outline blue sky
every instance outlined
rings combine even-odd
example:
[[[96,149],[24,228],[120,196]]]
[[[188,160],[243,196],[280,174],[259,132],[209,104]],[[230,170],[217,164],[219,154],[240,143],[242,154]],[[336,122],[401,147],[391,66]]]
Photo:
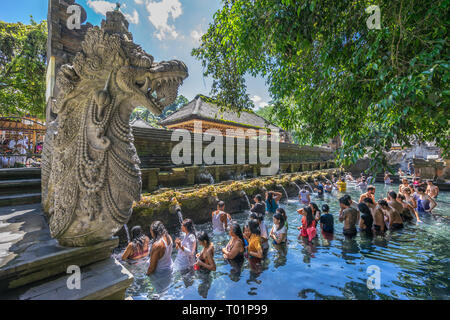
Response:
[[[182,60],[188,66],[190,74],[180,89],[179,93],[184,95],[190,100],[198,93],[209,95],[210,91],[211,80],[203,77],[203,70],[200,62],[190,56],[191,49],[198,46],[200,36],[207,31],[209,25],[212,21],[213,15],[221,6],[221,0],[118,0],[122,5],[121,11],[125,14],[130,24],[130,30],[133,34],[134,41],[141,46],[158,61],[162,60],[177,59]],[[30,21],[30,14],[37,22],[47,18],[47,0],[1,0],[2,9],[0,13],[0,20],[11,22],[16,22],[20,21],[26,23]],[[82,5],[87,12],[87,21],[94,25],[99,25],[107,9],[114,8],[117,1],[111,0],[75,0],[78,4]],[[266,105],[270,100],[264,80],[260,78],[247,77],[248,92],[254,101],[257,108]]]

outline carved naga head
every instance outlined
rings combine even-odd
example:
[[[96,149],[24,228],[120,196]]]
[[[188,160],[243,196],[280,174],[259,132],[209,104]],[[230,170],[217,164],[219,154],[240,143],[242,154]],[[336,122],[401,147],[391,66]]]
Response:
[[[141,47],[133,43],[131,35],[128,31],[128,23],[120,11],[108,12],[106,21],[102,21],[102,28],[94,27],[88,30],[81,46],[82,50],[74,58],[72,65],[62,65],[55,82],[59,92],[51,111],[56,115],[55,120],[48,125],[42,160],[42,196],[44,210],[47,214],[52,235],[58,239],[61,244],[69,246],[82,246],[89,245],[108,239],[130,219],[132,202],[140,199],[141,180],[139,164],[129,123],[129,117],[134,108],[138,106],[146,107],[155,114],[160,114],[164,108],[175,101],[180,84],[188,75],[187,68],[183,62],[175,60],[164,62],[155,62],[152,56],[143,51]]]

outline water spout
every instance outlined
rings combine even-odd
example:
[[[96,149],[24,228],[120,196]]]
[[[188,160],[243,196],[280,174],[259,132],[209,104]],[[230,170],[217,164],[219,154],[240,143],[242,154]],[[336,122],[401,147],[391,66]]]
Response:
[[[179,220],[180,225],[182,225],[183,221],[184,221],[181,208],[178,206],[175,210]]]
[[[276,185],[281,188],[282,188],[286,197],[286,198],[287,203],[289,198],[286,190],[283,186],[284,185],[278,184],[280,185]]]
[[[241,193],[245,198],[247,202],[249,209],[251,209],[251,205],[248,197],[245,191],[243,190],[242,189]]]
[[[308,186],[311,191],[311,193],[314,193],[314,190],[308,182],[304,180],[301,181],[303,182]]]
[[[293,182],[291,183],[296,186],[298,189],[300,193],[301,189],[301,188],[297,183]]]
[[[127,224],[123,224],[125,225],[123,227],[126,233],[128,243],[132,242],[131,241],[131,240],[128,227]]]

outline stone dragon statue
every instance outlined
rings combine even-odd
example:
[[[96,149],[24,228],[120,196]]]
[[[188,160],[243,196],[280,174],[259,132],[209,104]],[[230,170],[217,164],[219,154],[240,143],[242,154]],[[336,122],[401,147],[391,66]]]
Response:
[[[51,234],[62,246],[88,246],[108,239],[128,221],[131,215],[133,201],[140,200],[141,184],[140,162],[133,144],[133,138],[129,122],[130,113],[138,106],[146,107],[155,114],[160,114],[164,108],[174,102],[177,96],[179,86],[188,75],[187,67],[184,63],[176,60],[165,62],[157,62],[139,46],[133,43],[132,35],[128,31],[128,23],[120,11],[109,12],[101,27],[93,27],[89,29],[81,46],[82,50],[76,56],[71,64],[63,65],[57,75],[58,95],[51,111],[55,119],[48,124],[42,159],[42,205],[48,219]]]

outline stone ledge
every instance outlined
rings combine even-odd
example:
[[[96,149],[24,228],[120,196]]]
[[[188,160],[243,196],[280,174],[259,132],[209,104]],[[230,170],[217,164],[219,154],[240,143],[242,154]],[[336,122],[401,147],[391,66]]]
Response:
[[[125,297],[125,290],[133,283],[133,277],[131,273],[114,258],[110,258],[82,268],[81,269],[81,289],[68,289],[67,285],[67,281],[71,275],[65,274],[56,279],[33,286],[18,289],[8,293],[1,298],[11,300],[11,299],[18,300],[99,300],[103,299],[110,300],[123,300]]]
[[[60,246],[55,239],[52,239],[43,213],[40,204],[35,205],[26,205],[0,208],[0,292],[16,288],[66,272],[68,265],[77,265],[82,267],[110,257],[112,251],[118,244],[118,239],[116,238],[88,247],[70,248]]]

